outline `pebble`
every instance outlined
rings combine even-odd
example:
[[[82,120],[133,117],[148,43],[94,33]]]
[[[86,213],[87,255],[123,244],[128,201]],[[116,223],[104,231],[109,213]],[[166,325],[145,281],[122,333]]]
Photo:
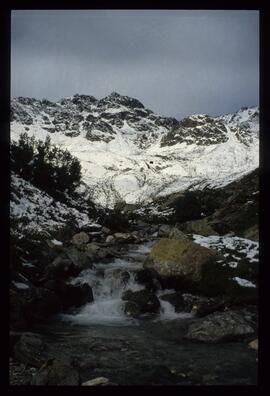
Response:
[[[85,381],[87,382],[82,383],[82,386],[94,386],[107,384],[109,381],[109,379],[104,377],[99,377],[95,378],[91,380]]]

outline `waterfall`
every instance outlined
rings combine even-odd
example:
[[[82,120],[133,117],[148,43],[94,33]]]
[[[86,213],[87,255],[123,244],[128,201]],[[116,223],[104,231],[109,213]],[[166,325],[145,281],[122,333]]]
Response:
[[[122,294],[127,290],[137,291],[144,289],[143,285],[138,283],[135,279],[137,271],[143,268],[143,262],[147,254],[150,252],[153,242],[149,242],[142,245],[133,246],[127,253],[125,257],[120,259],[115,259],[109,263],[97,263],[93,265],[92,269],[82,271],[77,278],[73,279],[72,284],[81,284],[86,283],[91,286],[93,293],[94,301],[85,305],[81,308],[70,314],[65,314],[61,315],[62,319],[76,323],[85,325],[89,324],[128,325],[139,325],[139,320],[126,316],[124,312],[124,302],[121,298]],[[179,318],[190,317],[190,314],[184,313],[176,313],[173,306],[169,302],[159,299],[161,306],[160,313],[155,320],[166,320]],[[158,299],[163,294],[174,291],[170,290],[163,291],[159,290],[157,294]]]

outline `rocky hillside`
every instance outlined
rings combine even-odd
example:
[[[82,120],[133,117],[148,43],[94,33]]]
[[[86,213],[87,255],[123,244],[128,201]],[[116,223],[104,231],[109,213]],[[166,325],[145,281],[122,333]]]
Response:
[[[173,118],[163,117],[147,109],[136,99],[114,93],[100,100],[88,95],[78,95],[55,102],[20,97],[12,100],[11,107],[11,137],[16,140],[20,134],[25,131],[30,135],[43,139],[49,134],[53,143],[67,149],[82,162],[84,182],[90,187],[93,199],[104,206],[112,206],[117,202],[124,200],[129,204],[146,202],[158,196],[163,196],[184,190],[192,185],[202,189],[205,185],[218,186],[225,185],[256,168],[258,164],[258,150],[259,112],[257,107],[241,109],[236,113],[214,118],[207,115],[194,115],[179,121]]]

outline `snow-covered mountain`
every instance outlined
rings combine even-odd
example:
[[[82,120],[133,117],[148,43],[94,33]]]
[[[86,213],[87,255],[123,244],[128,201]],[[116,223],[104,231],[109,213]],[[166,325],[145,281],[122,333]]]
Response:
[[[39,139],[43,139],[49,134],[53,143],[67,149],[81,161],[84,182],[90,187],[94,201],[106,206],[112,206],[116,201],[124,200],[128,203],[138,203],[149,202],[155,197],[165,195],[192,187],[203,188],[206,184],[214,187],[225,185],[259,166],[259,107],[243,108],[235,113],[213,118],[207,115],[194,115],[179,121],[173,118],[163,117],[147,109],[136,99],[114,93],[100,100],[88,95],[77,95],[54,102],[19,97],[11,101],[11,138],[17,140],[20,134],[25,131]]]

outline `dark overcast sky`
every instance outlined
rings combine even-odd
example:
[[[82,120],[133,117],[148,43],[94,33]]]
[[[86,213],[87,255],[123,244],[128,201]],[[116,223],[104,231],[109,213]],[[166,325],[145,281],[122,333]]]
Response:
[[[145,106],[162,115],[175,117],[179,119],[187,115],[198,113],[217,115],[235,111],[243,106],[258,105],[259,94],[259,11],[183,11],[179,10],[143,11],[94,10],[74,11],[12,11],[12,41],[11,46],[12,66],[11,70],[12,96],[27,96],[55,100],[78,93],[92,95],[100,99],[114,91],[139,99]]]

